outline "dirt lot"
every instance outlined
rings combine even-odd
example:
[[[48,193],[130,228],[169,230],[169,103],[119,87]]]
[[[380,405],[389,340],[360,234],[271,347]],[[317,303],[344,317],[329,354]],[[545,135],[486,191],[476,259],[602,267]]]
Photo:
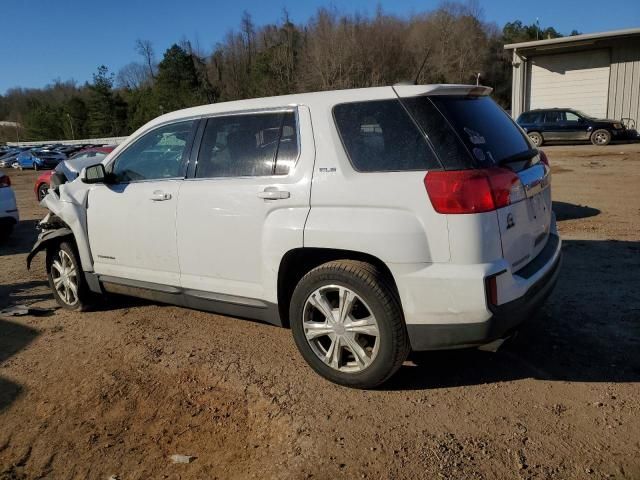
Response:
[[[288,330],[211,314],[128,299],[111,299],[94,312],[79,314],[58,310],[50,315],[0,319],[0,479],[41,478],[205,478],[463,478],[582,479],[619,478],[640,479],[640,144],[596,148],[588,146],[546,148],[554,168],[553,186],[565,260],[558,287],[542,313],[496,353],[464,351],[415,354],[383,391],[356,391],[332,385],[314,374],[299,357]],[[11,172],[23,220],[8,243],[0,247],[0,308],[12,303],[54,307],[39,257],[30,273],[25,267],[25,257],[35,237],[34,224],[45,213],[36,203],[32,190],[35,172]],[[191,464],[172,464],[168,456],[178,453],[197,457]]]

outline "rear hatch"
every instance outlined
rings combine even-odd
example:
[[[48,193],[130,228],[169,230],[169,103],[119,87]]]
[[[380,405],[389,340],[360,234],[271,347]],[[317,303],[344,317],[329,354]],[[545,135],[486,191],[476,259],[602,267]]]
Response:
[[[492,90],[485,88],[462,87],[431,91],[416,96],[414,87],[395,87],[404,105],[427,136],[442,163],[444,171],[442,177],[455,172],[466,177],[473,176],[477,186],[478,175],[486,179],[494,199],[493,207],[448,212],[468,214],[482,211],[495,210],[498,219],[503,256],[509,263],[514,272],[524,267],[539,254],[546,244],[549,236],[552,216],[552,208],[550,186],[550,170],[545,155],[532,147],[523,131],[512,120],[487,94]]]

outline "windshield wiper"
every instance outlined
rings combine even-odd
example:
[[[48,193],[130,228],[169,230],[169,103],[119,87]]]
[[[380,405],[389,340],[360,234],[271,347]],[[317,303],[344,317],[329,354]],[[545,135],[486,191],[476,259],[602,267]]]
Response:
[[[517,153],[504,158],[497,163],[500,165],[511,163],[528,160],[532,158],[537,155],[538,155],[539,151],[534,148],[528,150]]]

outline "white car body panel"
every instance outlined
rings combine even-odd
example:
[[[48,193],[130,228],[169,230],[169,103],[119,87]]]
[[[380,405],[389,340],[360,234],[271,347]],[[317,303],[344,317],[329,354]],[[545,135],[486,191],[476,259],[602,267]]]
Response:
[[[94,271],[99,274],[173,286],[180,286],[180,270],[176,242],[176,217],[179,189],[183,180],[171,180],[133,182],[126,185],[97,185],[90,191],[88,200],[87,219],[89,227],[89,240],[94,262]],[[158,201],[153,198],[157,191],[169,196],[168,200]]]
[[[19,214],[17,206],[16,201],[15,193],[12,187],[0,187],[0,218],[9,218],[13,219],[17,223],[19,220]]]

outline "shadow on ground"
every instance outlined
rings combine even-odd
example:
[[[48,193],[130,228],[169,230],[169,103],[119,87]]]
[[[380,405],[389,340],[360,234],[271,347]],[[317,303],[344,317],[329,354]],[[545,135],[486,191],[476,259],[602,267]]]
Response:
[[[36,228],[38,221],[34,220],[21,220],[15,227],[13,231],[8,238],[5,238],[0,241],[0,256],[27,253],[29,252],[35,243],[39,232]]]
[[[417,366],[404,366],[385,388],[392,389],[422,389],[463,386],[530,378],[547,380],[593,382],[640,382],[640,242],[567,240],[563,244],[564,259],[560,277],[555,291],[539,314],[523,325],[518,335],[505,343],[497,353],[468,350],[414,353],[411,358]]]
[[[1,319],[0,320],[0,365],[26,347],[38,335],[37,331],[27,326]],[[0,412],[10,405],[23,391],[23,387],[9,380],[0,377]]]
[[[51,299],[52,295],[48,289],[44,290],[40,293],[31,293],[31,290],[39,287],[43,287],[48,285],[46,281],[37,280],[39,281],[29,281],[13,284],[0,285],[0,309],[4,308],[9,305],[17,305],[24,304],[29,305],[38,302]]]
[[[601,210],[595,208],[563,202],[559,202],[553,201],[553,211],[555,212],[557,221],[561,221],[579,219],[593,217],[601,213]]]

